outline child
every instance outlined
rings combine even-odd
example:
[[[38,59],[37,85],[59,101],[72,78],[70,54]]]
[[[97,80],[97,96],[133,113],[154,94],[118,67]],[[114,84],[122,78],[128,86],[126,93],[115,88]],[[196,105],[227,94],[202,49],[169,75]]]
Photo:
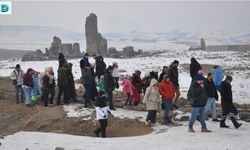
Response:
[[[146,109],[148,110],[148,113],[145,124],[148,125],[155,124],[156,120],[156,116],[160,100],[160,94],[158,88],[158,81],[156,79],[152,79],[149,86],[146,90],[146,91],[145,95],[143,99],[143,103],[147,104],[146,105]]]
[[[111,114],[109,107],[108,107],[106,102],[107,98],[104,91],[99,91],[99,97],[97,98],[96,105],[95,110],[96,108],[96,115],[98,122],[99,120],[100,125],[101,126],[94,131],[97,137],[99,137],[100,132],[101,133],[101,137],[105,138],[106,136],[106,128],[108,124],[108,119],[107,121],[108,115],[109,114]]]
[[[42,91],[40,86],[39,83],[39,79],[38,74],[40,73],[36,72],[35,72],[32,77],[33,81],[33,85],[34,84],[31,92],[32,98],[32,102],[35,103],[37,102],[38,97],[42,95]]]
[[[55,85],[56,87],[55,81],[53,69],[52,67],[49,67],[46,71],[45,75],[43,77],[43,84],[44,98],[43,96],[44,100],[44,106],[47,107],[48,107],[48,103],[50,103],[52,106],[55,94]],[[50,98],[49,96],[50,94]]]
[[[122,83],[123,87],[123,92],[127,95],[127,99],[125,103],[125,105],[129,104],[129,106],[132,106],[132,97],[133,93],[132,89],[133,87],[131,81],[132,83],[132,77],[129,77],[129,79],[125,78],[127,79],[124,79]]]
[[[97,85],[99,91],[105,91],[104,78],[104,76],[102,74],[100,77],[100,80]]]

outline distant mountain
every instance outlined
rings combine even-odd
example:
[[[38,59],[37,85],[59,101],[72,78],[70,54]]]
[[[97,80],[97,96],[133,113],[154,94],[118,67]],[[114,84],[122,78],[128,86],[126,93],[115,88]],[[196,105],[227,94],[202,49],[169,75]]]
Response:
[[[15,50],[8,50],[0,49],[0,60],[15,59],[21,59],[23,55],[27,53],[27,52],[31,52],[29,51]]]
[[[58,27],[33,26],[8,25],[0,25],[0,48],[7,49],[11,49],[30,50],[43,49],[50,46],[52,40],[54,36],[57,36],[61,38],[63,43],[82,42],[84,41],[84,33],[80,33],[76,32],[66,29]]]

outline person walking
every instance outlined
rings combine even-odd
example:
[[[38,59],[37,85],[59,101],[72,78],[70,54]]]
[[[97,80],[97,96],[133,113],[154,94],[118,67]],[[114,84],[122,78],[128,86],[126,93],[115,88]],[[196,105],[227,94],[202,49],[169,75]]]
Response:
[[[34,84],[31,92],[32,98],[32,102],[35,103],[37,102],[39,96],[40,97],[42,94],[42,90],[39,83],[39,79],[38,74],[40,73],[36,72],[32,75],[33,83]]]
[[[107,99],[108,99],[110,109],[112,110],[116,110],[113,105],[113,91],[115,88],[115,80],[113,76],[112,77],[113,68],[112,66],[108,66],[108,67],[104,75],[104,83],[106,92],[108,95]]]
[[[175,91],[174,84],[171,82],[169,77],[168,74],[166,74],[163,76],[163,80],[160,82],[159,87],[159,91],[162,97],[162,102],[164,105],[164,109],[165,109],[164,113],[163,124],[167,125],[168,124],[172,123],[172,115],[171,117],[172,111],[171,113],[172,107],[172,102],[174,98],[175,94]]]
[[[178,78],[179,74],[178,71],[179,61],[175,60],[171,63],[171,64],[168,71],[168,75],[170,79],[170,81],[174,84],[175,90],[175,97],[173,101],[173,107],[177,109],[178,109],[178,106],[176,104],[179,99],[180,95],[180,90]]]
[[[33,81],[32,76],[33,75],[35,71],[31,68],[29,68],[25,74],[23,78],[23,88],[25,95],[25,105],[28,106],[32,106],[31,96],[31,92],[34,85]]]
[[[99,95],[96,101],[96,105],[95,107],[96,113],[96,117],[99,122],[100,126],[100,127],[95,130],[94,132],[97,137],[99,137],[101,132],[101,137],[104,138],[107,136],[106,133],[106,128],[108,125],[108,117],[109,113],[111,116],[111,113],[109,107],[107,105],[106,101],[107,97],[105,96],[105,92],[103,91],[99,91]]]
[[[242,123],[238,123],[236,120],[235,112],[237,112],[236,106],[235,108],[233,104],[233,99],[231,83],[233,79],[232,76],[227,75],[226,78],[221,84],[220,92],[221,96],[222,114],[221,122],[220,123],[220,127],[223,128],[228,128],[230,127],[226,125],[225,122],[227,118],[228,117],[229,117],[233,124],[236,129],[237,129],[242,126]]]
[[[112,76],[114,77],[115,81],[115,88],[117,88],[118,90],[119,86],[119,78],[120,74],[119,76],[118,63],[117,62],[113,62],[113,67],[112,65],[113,69]]]
[[[195,79],[195,82],[193,82],[188,91],[188,100],[189,100],[192,107],[191,116],[190,120],[189,121],[189,127],[188,132],[195,132],[194,128],[193,130],[193,125],[196,119],[198,114],[199,114],[199,120],[201,124],[201,132],[211,132],[211,130],[208,130],[205,121],[205,106],[207,103],[207,97],[205,89],[203,85],[203,83],[204,77],[201,75],[197,75]]]
[[[133,89],[133,93],[132,100],[134,104],[134,106],[137,106],[141,100],[141,95],[140,95],[142,92],[142,83],[141,76],[140,78],[141,72],[138,70],[137,69],[133,75],[132,80],[132,84],[134,88]]]
[[[55,94],[55,89],[56,85],[54,76],[54,72],[52,67],[49,67],[46,71],[45,75],[44,75],[42,80],[43,80],[42,84],[43,82],[44,101],[43,99],[44,103],[44,106],[47,107],[48,107],[49,104],[53,105],[54,98]]]
[[[196,76],[198,75],[198,71],[201,70],[202,70],[202,68],[198,61],[193,57],[189,60],[191,61],[190,68],[190,75],[192,79],[192,81],[194,81]]]
[[[12,79],[12,83],[15,87],[16,95],[16,104],[19,104],[19,96],[21,92],[21,102],[24,102],[24,92],[22,87],[23,83],[23,77],[25,73],[24,72],[21,68],[19,64],[17,64],[15,68],[12,72],[10,76],[11,81]]]
[[[132,82],[132,77],[126,77],[126,79],[124,79],[122,83],[123,87],[123,94],[124,92],[127,96],[127,98],[125,104],[126,105],[132,106],[132,100],[133,92],[133,88],[134,88],[131,82]]]
[[[159,107],[160,99],[160,95],[158,87],[158,81],[156,79],[152,79],[149,87],[147,87],[144,98],[143,99],[143,103],[146,104],[146,108],[148,112],[148,113],[145,124],[150,126],[155,124],[156,122],[156,117],[157,111]]]
[[[63,98],[63,102],[64,104],[68,104],[69,102],[69,81],[67,75],[68,65],[66,62],[63,66],[58,69],[58,84],[57,82],[59,89],[59,90],[57,98],[57,105],[61,105],[61,98],[62,94],[64,94]]]
[[[207,77],[208,78],[204,80],[204,87],[206,91],[207,96],[208,98],[207,103],[205,107],[205,114],[211,109],[212,118],[214,122],[218,122],[221,121],[217,119],[216,106],[216,101],[218,101],[218,96],[216,88],[213,81],[213,75],[212,73],[208,73]]]

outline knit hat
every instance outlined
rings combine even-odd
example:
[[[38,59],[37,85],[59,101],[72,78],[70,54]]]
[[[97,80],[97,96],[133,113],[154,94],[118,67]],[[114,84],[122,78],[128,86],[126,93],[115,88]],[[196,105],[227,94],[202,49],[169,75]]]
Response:
[[[204,80],[205,79],[204,76],[199,74],[200,75],[197,75],[195,79],[196,79],[196,81]]]
[[[232,81],[233,80],[232,76],[228,75],[226,76],[226,80]]]

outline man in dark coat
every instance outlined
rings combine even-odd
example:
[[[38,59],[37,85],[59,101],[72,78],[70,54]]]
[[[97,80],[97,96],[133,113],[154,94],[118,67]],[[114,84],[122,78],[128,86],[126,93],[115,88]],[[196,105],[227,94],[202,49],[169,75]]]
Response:
[[[70,90],[68,77],[67,75],[68,65],[66,62],[63,66],[58,69],[58,82],[59,92],[57,98],[57,105],[60,105],[61,103],[61,97],[63,93],[64,95],[64,100],[63,100],[65,104],[69,103],[69,90]]]
[[[72,72],[72,68],[73,64],[72,63],[68,63],[68,67],[69,67],[67,71],[67,75],[68,77],[70,90],[69,93],[69,98],[72,98],[73,102],[76,102],[76,92],[75,88],[74,77]]]
[[[197,75],[195,79],[195,82],[192,83],[188,92],[188,98],[192,107],[191,117],[189,123],[189,127],[188,132],[195,132],[193,128],[193,125],[195,121],[198,114],[200,115],[200,120],[202,132],[211,132],[211,130],[208,130],[205,121],[205,106],[207,102],[207,97],[205,89],[203,86],[203,82],[204,78],[202,75]]]
[[[99,80],[100,80],[100,76],[103,75],[104,75],[106,69],[106,65],[104,61],[104,58],[102,56],[98,56],[95,58],[96,62],[96,69],[95,78],[97,75],[98,79]]]
[[[107,98],[109,102],[109,106],[111,110],[116,110],[113,105],[113,91],[115,88],[115,80],[113,76],[112,77],[113,68],[112,66],[108,66],[108,67],[104,75],[104,82],[106,93],[108,94],[108,98]]]
[[[211,108],[211,112],[213,121],[219,122],[218,118],[217,120],[216,107],[216,101],[218,101],[218,96],[216,88],[213,81],[213,75],[212,73],[208,73],[207,77],[208,78],[204,80],[204,88],[205,88],[208,99],[207,103],[205,107],[205,113],[209,111]]]
[[[63,53],[59,53],[58,60],[59,64],[59,68],[63,66],[66,62],[65,58]]]
[[[226,125],[225,122],[227,118],[227,116],[229,116],[236,129],[240,127],[243,124],[236,121],[236,117],[233,112],[235,108],[233,105],[232,89],[231,88],[232,77],[228,75],[225,80],[221,83],[221,92],[220,90],[221,97],[222,111],[222,116],[220,124],[220,127],[224,128],[228,128],[230,127]]]
[[[190,71],[190,75],[193,81],[198,74],[198,71],[201,70],[202,70],[202,68],[198,61],[193,57],[191,58]]]
[[[85,65],[82,69],[82,83],[85,89],[85,96],[84,94],[85,102],[85,107],[90,107],[91,105],[92,90],[94,85],[93,84],[93,78],[91,72],[91,66],[92,65],[89,64]]]
[[[161,74],[160,75],[159,80],[159,84],[162,80],[164,75],[168,73],[168,66],[163,66],[163,69]]]
[[[168,75],[170,79],[171,82],[173,82],[175,89],[175,97],[173,101],[173,107],[175,108],[179,108],[176,105],[176,103],[179,99],[180,95],[180,91],[178,77],[178,69],[179,61],[175,60],[174,60],[172,64],[171,62],[171,64],[168,71]]]
[[[89,54],[87,53],[85,53],[83,57],[80,61],[80,66],[81,70],[88,64],[90,64],[88,58],[89,60]]]

